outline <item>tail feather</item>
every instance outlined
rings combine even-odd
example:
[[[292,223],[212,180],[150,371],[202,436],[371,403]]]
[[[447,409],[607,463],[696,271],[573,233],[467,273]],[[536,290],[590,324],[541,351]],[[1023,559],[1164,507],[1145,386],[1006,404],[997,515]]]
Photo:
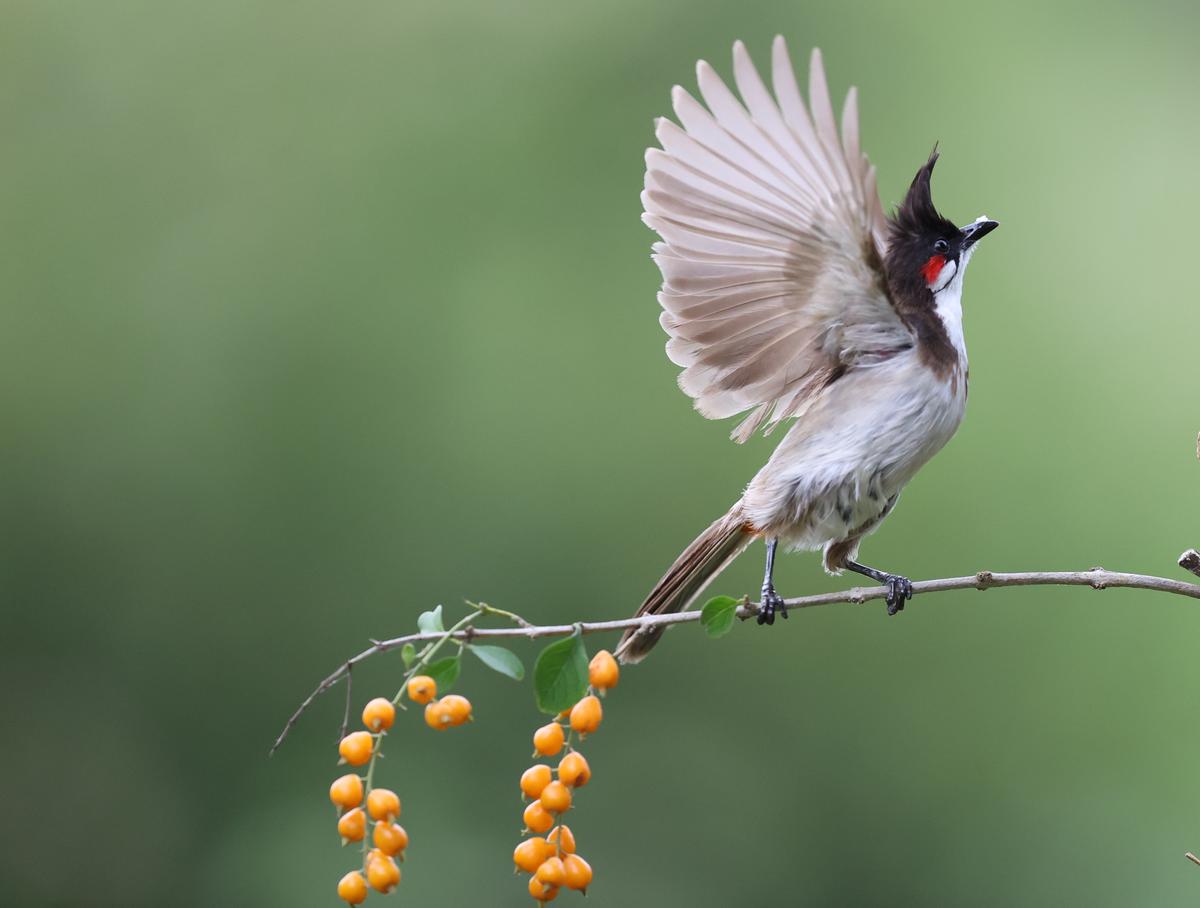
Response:
[[[724,515],[716,521],[685,549],[651,591],[634,616],[677,612],[686,609],[721,571],[749,545],[756,532],[747,524],[740,500]],[[616,654],[623,664],[640,662],[659,640],[666,628],[657,627],[646,630],[631,629],[626,631],[617,647]]]

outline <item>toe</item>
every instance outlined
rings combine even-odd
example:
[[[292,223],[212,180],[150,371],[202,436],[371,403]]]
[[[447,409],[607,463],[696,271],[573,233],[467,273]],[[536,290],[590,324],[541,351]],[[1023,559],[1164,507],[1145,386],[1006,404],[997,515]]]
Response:
[[[887,589],[887,595],[886,600],[888,615],[894,615],[903,607],[904,595],[904,591],[902,586],[898,577],[889,577],[886,583]]]

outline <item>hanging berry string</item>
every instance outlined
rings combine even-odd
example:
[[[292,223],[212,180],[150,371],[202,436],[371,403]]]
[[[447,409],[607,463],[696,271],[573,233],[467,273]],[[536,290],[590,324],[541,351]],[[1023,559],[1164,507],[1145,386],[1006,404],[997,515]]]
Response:
[[[516,870],[529,874],[529,894],[540,904],[555,900],[563,887],[585,893],[593,878],[591,865],[577,853],[575,836],[561,818],[573,805],[576,791],[589,783],[592,773],[587,760],[573,745],[577,736],[580,741],[599,728],[603,718],[603,709],[599,697],[618,684],[620,668],[609,651],[601,650],[588,665],[588,693],[549,723],[537,729],[533,736],[534,756],[549,759],[567,750],[554,769],[545,763],[536,763],[525,770],[520,779],[522,795],[532,800],[524,809],[525,834],[533,834],[515,847],[513,859]]]

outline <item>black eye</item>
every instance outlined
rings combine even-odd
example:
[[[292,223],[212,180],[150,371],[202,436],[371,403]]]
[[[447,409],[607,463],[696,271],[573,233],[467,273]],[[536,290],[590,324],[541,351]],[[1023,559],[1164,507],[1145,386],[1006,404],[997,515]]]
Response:
[[[945,254],[949,248],[949,243],[944,239],[938,239],[933,246],[934,251],[940,254]]]

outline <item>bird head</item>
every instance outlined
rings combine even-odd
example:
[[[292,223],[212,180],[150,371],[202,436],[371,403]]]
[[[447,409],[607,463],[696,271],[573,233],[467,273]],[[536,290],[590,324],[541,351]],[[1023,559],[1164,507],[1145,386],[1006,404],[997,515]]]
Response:
[[[961,287],[962,275],[978,241],[997,227],[999,223],[982,216],[961,229],[938,212],[932,201],[930,181],[939,153],[935,147],[928,160],[918,171],[904,199],[890,220],[889,241],[886,266],[889,282],[906,297],[934,295],[952,286]]]

